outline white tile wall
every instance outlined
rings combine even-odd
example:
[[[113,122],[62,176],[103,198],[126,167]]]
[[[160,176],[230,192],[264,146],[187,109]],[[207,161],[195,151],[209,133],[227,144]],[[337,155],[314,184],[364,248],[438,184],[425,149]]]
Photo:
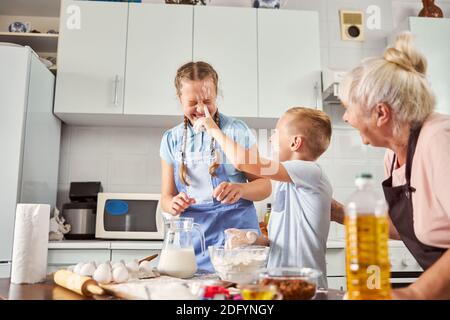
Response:
[[[367,146],[362,143],[358,132],[350,127],[342,121],[343,107],[336,105],[324,106],[324,111],[330,115],[333,123],[333,134],[331,144],[328,150],[319,160],[319,162],[328,176],[333,186],[333,197],[340,202],[345,202],[354,191],[354,179],[357,174],[364,172],[372,173],[377,186],[377,192],[382,195],[381,183],[384,178],[383,160],[385,149]],[[330,229],[329,238],[344,238],[344,229],[340,224],[332,223]]]
[[[60,208],[63,203],[68,201],[68,193],[70,182],[79,181],[101,181],[105,192],[160,192],[160,169],[159,146],[162,134],[165,129],[159,128],[113,127],[92,127],[63,125],[59,175],[58,207]]]

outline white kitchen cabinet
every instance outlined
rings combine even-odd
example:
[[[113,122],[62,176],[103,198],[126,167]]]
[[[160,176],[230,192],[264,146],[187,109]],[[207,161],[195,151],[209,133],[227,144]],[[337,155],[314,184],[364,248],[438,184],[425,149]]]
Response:
[[[128,16],[128,3],[81,1],[73,1],[63,0],[61,5],[60,32],[58,48],[58,69],[54,112],[64,120],[64,113],[99,114],[123,114],[123,98],[126,52],[127,22]]]
[[[327,277],[328,288],[330,289],[334,289],[338,290],[345,291],[347,290],[346,279],[346,277],[344,276],[342,277]]]
[[[229,116],[256,117],[258,113],[257,83],[258,79],[257,50],[257,10],[250,8],[216,7],[210,6],[198,7],[194,8],[194,18],[193,57],[194,61],[204,61],[210,63],[219,74],[219,95],[218,106],[220,111]]]
[[[10,274],[11,264],[9,263],[5,264],[0,264],[0,278],[9,278],[10,276]]]
[[[137,250],[129,250],[123,249],[125,250],[112,250],[111,259],[111,261],[122,261],[120,260],[128,261],[135,260],[135,259],[139,260],[152,255],[157,254],[158,254],[158,257],[157,257],[151,261],[151,265],[155,267],[157,267],[159,260],[161,250],[151,250],[147,249],[145,250],[141,249]]]
[[[182,116],[182,109],[176,95],[174,84],[177,69],[183,64],[192,60],[192,42],[193,6],[146,4],[130,4],[129,11],[126,66],[124,113],[134,115],[178,115]]]
[[[345,249],[343,248],[332,248],[334,249],[327,248],[326,254],[327,272],[327,276],[339,277],[340,276],[345,276],[346,272],[345,261]]]
[[[99,262],[111,261],[111,251],[108,249],[52,249],[48,251],[48,272],[53,272],[59,269],[65,268],[69,266],[74,265],[80,262],[88,262],[92,261]]]
[[[450,43],[448,39],[450,32],[450,19],[436,19],[413,17],[409,17],[402,29],[411,31],[415,38],[415,44],[421,52],[426,57],[428,64],[427,77],[436,96],[437,100],[436,111],[445,114],[450,114]],[[394,38],[391,39],[393,44]]]
[[[258,9],[258,51],[259,103],[259,116],[279,118],[287,109],[293,106],[301,106],[315,108],[321,108],[320,87],[320,74],[321,66],[320,61],[319,22],[318,13],[311,11],[283,10],[270,10]]]

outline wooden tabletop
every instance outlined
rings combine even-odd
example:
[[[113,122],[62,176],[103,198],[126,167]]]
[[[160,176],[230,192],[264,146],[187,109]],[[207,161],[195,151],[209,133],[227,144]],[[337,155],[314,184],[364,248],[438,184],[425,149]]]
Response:
[[[22,284],[24,285],[11,284],[9,278],[0,278],[0,300],[89,300],[96,299],[100,300],[110,299],[114,299],[114,297],[98,297],[90,298],[79,295],[55,284],[51,278],[48,278],[44,283],[28,285]],[[318,300],[342,300],[344,292],[336,290],[330,289],[326,292],[317,292],[315,299]]]

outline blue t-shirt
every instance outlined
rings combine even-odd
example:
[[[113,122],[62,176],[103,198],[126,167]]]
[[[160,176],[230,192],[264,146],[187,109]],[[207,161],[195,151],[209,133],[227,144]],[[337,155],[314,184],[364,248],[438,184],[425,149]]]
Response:
[[[231,138],[242,146],[248,149],[256,143],[256,138],[248,127],[243,121],[219,114],[220,127],[224,134]],[[184,122],[175,127],[166,131],[163,136],[160,148],[160,157],[168,163],[172,165],[180,165],[179,161],[175,155],[182,147],[184,127]],[[211,146],[211,137],[205,132],[196,133],[189,123],[187,130],[187,135],[186,152],[198,152],[210,150]],[[245,174],[235,169],[225,156],[217,142],[216,147],[219,152],[226,172],[230,181],[236,183],[243,183],[247,182]]]
[[[268,267],[272,268],[281,267],[306,267],[320,270],[323,274],[319,281],[319,286],[326,287],[326,245],[330,223],[330,212],[332,196],[332,188],[330,182],[321,168],[317,163],[311,161],[291,160],[282,163],[293,182],[279,182],[276,187],[274,201],[268,227],[268,231],[271,247],[268,263]]]

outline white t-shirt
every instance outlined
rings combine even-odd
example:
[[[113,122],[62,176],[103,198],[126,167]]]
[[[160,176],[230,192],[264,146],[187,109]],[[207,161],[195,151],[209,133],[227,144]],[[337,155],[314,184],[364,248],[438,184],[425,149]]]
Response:
[[[332,186],[322,169],[317,163],[309,161],[293,160],[282,163],[291,178],[292,183],[280,182],[276,185],[275,198],[269,223],[268,230],[271,247],[268,263],[268,268],[285,267],[306,267],[320,270],[323,274],[319,281],[319,286],[326,288],[326,244],[328,236],[330,221],[330,211],[332,196]]]

